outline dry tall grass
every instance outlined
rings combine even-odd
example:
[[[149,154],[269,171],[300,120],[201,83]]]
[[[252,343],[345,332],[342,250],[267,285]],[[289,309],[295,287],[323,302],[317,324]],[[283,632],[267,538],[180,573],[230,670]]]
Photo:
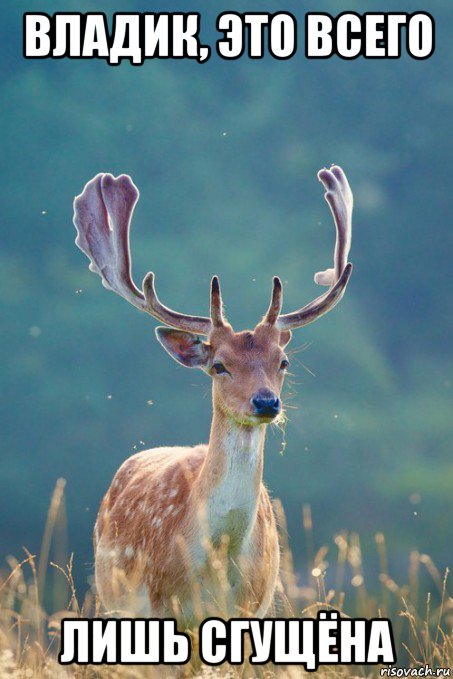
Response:
[[[287,540],[285,517],[280,502],[275,505],[281,528],[282,556],[281,580],[275,612],[279,617],[314,616],[319,608],[334,608],[346,616],[371,618],[386,617],[391,618],[396,644],[399,667],[453,667],[453,601],[447,592],[447,572],[441,575],[429,556],[415,552],[411,554],[407,584],[398,584],[388,572],[384,535],[377,534],[375,540],[381,564],[379,582],[368,591],[363,572],[362,552],[358,535],[336,535],[333,545],[321,547],[313,557],[305,584],[301,585],[293,567],[292,555]],[[9,570],[0,577],[0,678],[110,677],[115,678],[169,676],[173,672],[167,667],[100,666],[94,667],[60,666],[56,659],[59,646],[60,620],[64,617],[87,617],[99,614],[99,603],[90,591],[80,602],[73,579],[73,558],[65,566],[49,561],[51,542],[61,544],[61,527],[64,523],[64,481],[59,480],[52,498],[39,558],[26,551],[21,561],[8,556]],[[193,653],[194,663],[178,670],[178,674],[208,678],[217,675],[249,677],[296,677],[305,673],[300,667],[255,666],[211,668],[202,667]],[[351,676],[373,677],[379,675],[379,667],[340,666],[319,668],[317,675],[330,677]],[[313,544],[310,508],[304,507],[303,522],[308,544]],[[326,589],[326,570],[335,573],[335,589]],[[430,588],[421,592],[422,570],[429,575]],[[326,556],[334,551],[336,566],[327,565]],[[43,605],[44,591],[48,607],[52,605],[53,613],[46,612]]]

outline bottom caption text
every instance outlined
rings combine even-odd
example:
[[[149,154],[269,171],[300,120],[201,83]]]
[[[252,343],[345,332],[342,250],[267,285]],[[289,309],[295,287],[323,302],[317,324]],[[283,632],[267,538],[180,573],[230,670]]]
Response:
[[[199,655],[202,662],[208,665],[218,665],[225,663],[240,665],[246,660],[254,666],[268,663],[303,666],[307,671],[314,671],[321,665],[348,664],[391,664],[397,661],[391,626],[389,619],[357,619],[341,618],[337,611],[319,611],[317,619],[233,619],[226,621],[219,618],[208,618],[201,623],[199,630]],[[181,665],[190,662],[192,650],[189,635],[178,631],[175,619],[66,619],[62,621],[60,664],[156,664]]]

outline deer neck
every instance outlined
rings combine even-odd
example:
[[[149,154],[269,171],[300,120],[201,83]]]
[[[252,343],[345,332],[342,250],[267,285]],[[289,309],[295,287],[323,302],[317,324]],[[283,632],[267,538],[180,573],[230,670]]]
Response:
[[[255,521],[261,487],[263,467],[263,453],[266,429],[266,425],[252,426],[240,425],[215,407],[207,455],[198,480],[198,491],[211,539],[215,547],[219,545],[223,535],[228,535],[230,552],[237,552],[250,533]]]

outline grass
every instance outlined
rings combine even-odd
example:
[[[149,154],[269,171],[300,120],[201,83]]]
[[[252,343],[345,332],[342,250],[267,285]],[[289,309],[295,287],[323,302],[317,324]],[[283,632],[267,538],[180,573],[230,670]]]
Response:
[[[406,584],[397,583],[388,572],[385,539],[381,533],[374,537],[380,562],[379,582],[365,583],[362,552],[358,535],[338,534],[332,543],[313,553],[313,530],[310,509],[304,506],[303,520],[308,552],[313,554],[309,567],[309,572],[302,585],[294,569],[291,551],[288,543],[285,518],[281,502],[275,501],[275,508],[279,523],[282,548],[281,580],[273,613],[279,617],[313,617],[319,608],[333,608],[350,617],[387,617],[391,619],[395,638],[399,667],[453,667],[453,601],[447,591],[448,571],[440,574],[430,556],[412,552]],[[21,561],[11,556],[7,558],[9,569],[0,576],[0,678],[24,679],[28,677],[44,678],[69,677],[85,678],[104,677],[156,677],[173,673],[169,667],[100,666],[94,667],[60,666],[56,658],[59,647],[60,621],[63,617],[88,617],[100,614],[99,602],[91,591],[80,600],[73,580],[73,557],[59,563],[49,561],[51,546],[64,544],[64,481],[59,479],[52,497],[39,558],[25,550]],[[304,670],[299,667],[254,666],[210,668],[201,666],[194,652],[192,664],[178,670],[178,674],[207,678],[215,676],[242,677],[294,677],[304,675]],[[339,666],[319,668],[317,676],[341,677],[354,676],[368,677],[379,676],[379,667]],[[335,566],[327,564],[327,554],[332,562],[331,552],[335,555]],[[335,581],[335,588],[328,588],[326,582]],[[44,600],[51,611],[45,611]]]

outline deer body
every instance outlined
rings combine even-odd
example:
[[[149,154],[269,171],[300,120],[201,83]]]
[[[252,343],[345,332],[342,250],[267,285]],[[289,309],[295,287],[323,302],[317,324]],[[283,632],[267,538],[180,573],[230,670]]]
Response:
[[[237,615],[239,609],[254,615],[267,610],[272,598],[278,573],[279,553],[277,532],[269,495],[261,480],[262,458],[262,441],[256,450],[237,447],[221,472],[213,467],[218,461],[218,455],[210,455],[209,446],[201,445],[190,448],[159,448],[141,452],[128,459],[117,472],[101,506],[95,530],[96,587],[104,604],[109,611],[128,611],[148,617],[174,617],[176,610],[186,624],[194,618],[194,581],[200,586],[200,603],[203,610],[208,609],[217,586],[216,578],[210,578],[212,554],[226,535],[229,566],[227,570],[228,594],[234,596],[234,607],[222,613],[230,616]],[[217,483],[207,493],[205,475],[215,476]],[[238,431],[235,436],[239,439],[255,436]],[[204,500],[207,517],[198,511]],[[125,582],[133,585],[130,592]],[[206,548],[206,539],[213,549]],[[178,602],[173,600],[177,592]]]
[[[224,317],[218,278],[211,279],[211,317],[188,316],[169,309],[160,302],[154,288],[154,273],[145,276],[142,293],[132,282],[129,247],[129,224],[139,193],[128,176],[96,175],[75,202],[76,243],[91,260],[90,269],[102,276],[103,284],[167,325],[156,329],[156,337],[171,357],[187,367],[203,369],[213,380],[213,416],[209,444],[190,447],[155,448],[131,456],[118,470],[102,502],[94,530],[96,588],[106,611],[146,617],[177,617],[188,624],[201,617],[220,615],[231,617],[239,615],[264,616],[270,607],[278,579],[279,547],[276,524],[269,495],[263,483],[263,452],[267,425],[283,416],[280,396],[288,361],[285,351],[293,329],[311,322],[335,306],[344,293],[353,266],[346,261],[350,245],[352,195],[341,168],[319,171],[337,230],[334,267],[316,275],[316,283],[329,286],[327,292],[292,314],[281,315],[282,291],[280,280],[275,277],[270,305],[266,315],[253,331],[235,332]]]

